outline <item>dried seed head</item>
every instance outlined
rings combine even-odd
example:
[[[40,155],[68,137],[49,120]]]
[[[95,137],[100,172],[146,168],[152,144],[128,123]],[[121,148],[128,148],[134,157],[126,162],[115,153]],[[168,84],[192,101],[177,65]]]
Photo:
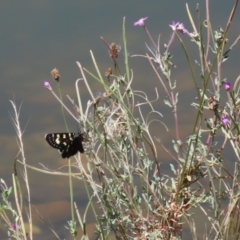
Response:
[[[108,92],[104,92],[103,94],[103,98],[104,96],[106,98],[111,96],[112,94]]]
[[[54,80],[59,81],[60,77],[60,76],[59,72],[57,68],[54,68],[51,72],[51,74]]]
[[[110,77],[112,74],[112,68],[108,68],[108,69],[105,73],[106,78],[107,77]]]
[[[213,96],[209,98],[208,99],[207,104],[210,110],[216,110],[218,108],[219,102],[216,98],[217,97]]]
[[[111,58],[116,59],[117,58],[120,51],[120,46],[119,46],[114,43],[113,42],[110,46],[109,54]]]

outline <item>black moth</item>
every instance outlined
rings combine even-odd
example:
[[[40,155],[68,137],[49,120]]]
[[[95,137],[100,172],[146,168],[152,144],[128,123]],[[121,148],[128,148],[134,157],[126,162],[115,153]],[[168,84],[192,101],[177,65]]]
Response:
[[[84,153],[83,145],[82,144],[83,138],[81,133],[48,133],[50,134],[46,134],[45,137],[46,140],[49,144],[51,146],[54,148],[58,149],[62,156],[62,158],[69,158],[74,155],[79,151],[80,153]]]

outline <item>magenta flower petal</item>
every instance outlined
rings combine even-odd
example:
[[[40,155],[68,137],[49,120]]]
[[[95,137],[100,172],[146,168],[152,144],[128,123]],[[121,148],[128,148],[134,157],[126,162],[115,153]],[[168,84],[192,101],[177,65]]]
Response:
[[[48,90],[52,90],[51,86],[50,86],[49,82],[45,81],[44,83],[44,87],[50,89]]]
[[[16,230],[17,228],[17,224],[16,223],[12,223],[11,225],[12,229]]]
[[[144,17],[146,18],[142,18],[133,24],[135,25],[133,26],[145,26],[145,25],[144,21],[149,17]]]
[[[173,31],[177,30],[177,26],[179,25],[179,22],[175,23],[173,20],[171,25],[169,25],[172,29]]]
[[[228,91],[232,90],[231,89],[231,83],[230,82],[226,82],[223,84],[225,89]]]
[[[183,23],[178,22],[176,23],[173,21],[171,25],[169,25],[172,29],[173,31],[177,31],[176,30],[182,33],[183,34],[189,33],[188,32],[187,28],[186,30]]]
[[[178,24],[177,30],[181,32],[183,34],[187,33],[188,32],[185,28],[183,23],[179,23],[179,26]]]
[[[221,121],[223,125],[228,126],[230,124],[230,120],[229,119],[226,115],[222,115],[221,120]]]

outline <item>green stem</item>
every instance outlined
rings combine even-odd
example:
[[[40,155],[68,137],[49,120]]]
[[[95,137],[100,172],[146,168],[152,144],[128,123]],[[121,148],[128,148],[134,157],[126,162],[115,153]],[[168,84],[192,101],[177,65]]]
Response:
[[[73,196],[73,188],[72,183],[71,168],[71,161],[72,160],[68,159],[68,163],[69,175],[69,182],[70,194],[70,198],[71,212],[72,222],[74,222],[74,211]]]

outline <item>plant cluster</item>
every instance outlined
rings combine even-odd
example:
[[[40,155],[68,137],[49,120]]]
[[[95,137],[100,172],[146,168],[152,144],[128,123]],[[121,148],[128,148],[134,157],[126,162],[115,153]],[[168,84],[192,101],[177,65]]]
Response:
[[[114,65],[106,70],[101,71],[92,52],[90,52],[96,72],[95,74],[86,69],[77,61],[81,76],[76,82],[77,104],[69,97],[75,109],[76,115],[63,103],[60,84],[60,74],[56,68],[51,72],[59,87],[59,95],[55,93],[49,82],[44,82],[44,87],[48,89],[60,103],[67,131],[68,126],[64,115],[68,113],[75,119],[83,133],[83,145],[87,163],[85,167],[82,163],[82,157],[80,153],[75,156],[74,173],[69,159],[69,168],[70,192],[72,207],[72,217],[67,226],[74,239],[78,239],[77,225],[83,229],[82,239],[88,239],[91,235],[88,231],[85,219],[91,208],[96,220],[96,239],[188,239],[187,231],[190,239],[239,239],[240,230],[239,215],[239,174],[240,148],[239,144],[240,126],[240,102],[239,93],[240,89],[239,78],[232,80],[223,79],[222,66],[229,58],[231,52],[239,40],[239,36],[229,48],[228,32],[237,7],[237,0],[231,12],[225,29],[219,28],[214,31],[210,21],[208,5],[206,11],[206,21],[202,20],[199,5],[196,10],[199,22],[197,27],[187,4],[186,6],[192,30],[187,29],[182,22],[173,22],[169,26],[172,34],[168,42],[161,47],[160,36],[156,44],[147,28],[147,17],[135,22],[134,26],[142,28],[150,39],[151,47],[146,44],[148,51],[145,55],[135,55],[131,57],[145,57],[159,81],[159,86],[165,93],[167,99],[160,99],[156,88],[156,99],[152,100],[146,92],[133,89],[134,74],[129,66],[125,25],[125,17],[123,23],[123,50],[125,58],[125,66],[124,71],[118,60],[121,48],[115,43],[109,44],[102,38]],[[195,101],[190,104],[195,110],[194,122],[186,140],[182,137],[180,131],[178,106],[182,94],[177,92],[179,82],[172,79],[172,73],[177,65],[170,50],[175,39],[181,47],[189,67],[196,95]],[[1,215],[11,230],[8,235],[16,239],[27,239],[21,212],[21,205],[16,197],[18,211],[12,211],[7,198],[12,190],[2,183],[1,192]],[[166,116],[174,119],[174,137],[171,148],[160,141],[161,133],[151,131],[150,127],[153,122],[157,122],[168,132],[168,124],[162,120],[162,115],[154,105],[161,101],[172,110],[172,116]],[[89,200],[84,217],[79,215],[75,201],[71,178],[77,178],[84,181]],[[16,159],[25,166],[25,181],[28,186],[27,168],[32,166],[26,165],[19,119],[19,114],[13,101],[14,110],[13,119],[17,133],[20,152]],[[199,52],[199,58],[194,61],[184,41],[188,37]],[[103,92],[96,97],[90,88],[88,78],[96,79]],[[167,153],[171,173],[167,172],[163,167],[159,148]],[[91,97],[87,104],[83,104],[79,84],[84,84]],[[200,210],[203,214],[203,226],[196,225],[196,215]],[[6,211],[12,212],[13,224],[9,219]],[[14,183],[15,195],[20,192]],[[31,222],[31,206],[29,205],[29,219]],[[148,106],[149,112],[145,114],[145,106]],[[33,239],[30,226],[29,237]],[[234,165],[233,169],[228,164]],[[198,71],[194,70],[197,65]]]

